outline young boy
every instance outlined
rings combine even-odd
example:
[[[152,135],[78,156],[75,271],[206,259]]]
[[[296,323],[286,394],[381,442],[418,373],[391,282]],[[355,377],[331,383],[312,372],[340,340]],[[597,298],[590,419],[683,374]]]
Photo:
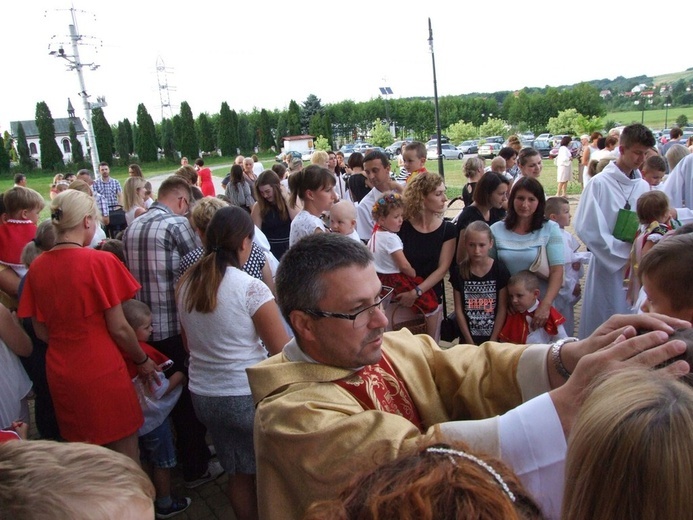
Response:
[[[405,183],[409,183],[417,174],[427,172],[425,166],[427,153],[426,146],[422,142],[414,141],[407,144],[403,149],[404,167],[408,173]]]
[[[580,280],[584,273],[582,265],[588,263],[591,256],[589,252],[581,253],[577,251],[580,245],[576,238],[566,229],[570,224],[571,218],[569,200],[563,197],[551,197],[546,200],[544,216],[557,223],[561,229],[564,246],[564,257],[566,261],[564,268],[564,277],[563,284],[554,302],[554,306],[566,320],[564,327],[569,336],[574,336],[574,307],[581,297],[581,291]]]
[[[168,416],[181,395],[182,387],[185,383],[185,375],[179,371],[175,372],[167,379],[163,372],[157,372],[159,384],[143,385],[137,377],[137,368],[128,357],[124,355],[130,375],[143,402],[144,424],[138,432],[139,438],[140,456],[150,475],[156,491],[155,509],[157,518],[169,518],[187,509],[192,501],[189,497],[177,498],[171,496],[171,483],[170,468],[175,467],[177,463],[173,438]],[[152,317],[150,309],[145,303],[132,299],[122,303],[123,312],[128,323],[133,329],[142,349],[152,359],[164,370],[172,365],[171,361],[158,351],[146,343],[152,332]]]
[[[643,258],[639,266],[638,274],[647,297],[642,306],[643,312],[653,312],[688,321],[693,323],[693,233],[668,236],[655,245]]]
[[[356,209],[353,203],[347,200],[342,200],[339,202],[334,204],[330,210],[330,228],[332,232],[345,235],[357,241],[361,241],[358,233],[356,230]]]
[[[0,228],[0,263],[6,265],[12,269],[21,277],[26,274],[27,268],[21,263],[21,253],[25,245],[35,238],[39,215],[45,205],[43,197],[33,189],[22,187],[13,187],[4,193],[3,199],[6,221]]]
[[[647,181],[651,188],[657,189],[666,173],[667,169],[667,165],[664,158],[658,155],[652,155],[646,159],[643,165],[641,173],[644,180]]]
[[[549,343],[568,336],[563,326],[565,319],[555,308],[551,307],[549,317],[543,329],[531,330],[530,326],[532,321],[534,312],[539,305],[538,298],[540,294],[539,281],[536,275],[529,270],[521,271],[510,277],[507,287],[508,300],[515,313],[508,315],[499,336],[500,341],[518,344]]]

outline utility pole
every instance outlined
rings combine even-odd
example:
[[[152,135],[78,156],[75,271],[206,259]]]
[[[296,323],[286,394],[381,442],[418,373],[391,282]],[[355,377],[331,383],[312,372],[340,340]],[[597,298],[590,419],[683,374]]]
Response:
[[[435,113],[437,136],[437,145],[438,163],[439,173],[444,180],[444,164],[443,160],[441,138],[442,138],[437,89],[437,83],[435,63],[435,57],[433,45],[433,35],[431,23],[431,19],[428,18],[429,37],[428,41],[432,59],[433,78],[434,90]]]
[[[90,102],[86,88],[82,70],[84,66],[93,71],[100,66],[93,63],[82,63],[79,54],[79,45],[83,38],[77,31],[76,9],[72,6],[69,10],[71,14],[72,22],[69,26],[69,37],[72,48],[72,55],[66,54],[63,44],[59,44],[58,50],[50,50],[49,55],[64,59],[68,62],[68,70],[76,70],[79,79],[80,89],[79,95],[82,100],[87,126],[87,137],[89,144],[92,167],[95,171],[98,167],[99,161],[92,121],[92,109],[108,106],[105,97],[97,97],[97,102]]]

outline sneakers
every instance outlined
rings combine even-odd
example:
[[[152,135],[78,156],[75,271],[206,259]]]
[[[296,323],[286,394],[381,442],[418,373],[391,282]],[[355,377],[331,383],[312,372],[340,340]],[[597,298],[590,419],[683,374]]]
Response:
[[[214,480],[224,473],[224,469],[223,469],[218,461],[210,461],[208,465],[207,471],[199,478],[195,480],[191,481],[185,481],[184,484],[186,488],[191,489],[198,487],[206,483]]]
[[[171,506],[167,507],[168,508],[155,507],[156,519],[165,519],[170,518],[186,510],[190,505],[192,500],[188,497],[183,497],[181,498],[173,498]]]

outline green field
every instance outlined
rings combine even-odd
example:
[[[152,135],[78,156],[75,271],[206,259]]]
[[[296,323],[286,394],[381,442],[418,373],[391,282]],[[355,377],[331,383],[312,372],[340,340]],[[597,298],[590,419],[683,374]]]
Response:
[[[688,118],[689,124],[693,125],[693,107],[670,107],[668,112],[664,109],[646,109],[643,114],[643,110],[636,110],[624,112],[616,112],[608,113],[603,119],[603,121],[615,121],[623,125],[627,125],[633,123],[640,123],[644,116],[644,124],[650,128],[657,130],[661,130],[665,128],[669,128],[675,123],[678,116],[684,115]]]

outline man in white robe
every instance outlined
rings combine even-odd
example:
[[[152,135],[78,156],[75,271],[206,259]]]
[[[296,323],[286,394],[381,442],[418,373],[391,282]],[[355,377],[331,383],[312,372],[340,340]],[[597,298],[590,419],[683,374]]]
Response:
[[[678,164],[669,174],[662,186],[660,190],[667,194],[670,200],[671,207],[676,208],[678,220],[685,224],[689,222],[693,222],[693,155],[690,154],[681,160]]]
[[[628,209],[635,211],[637,199],[651,188],[641,177],[639,169],[644,162],[646,151],[656,143],[650,130],[640,124],[634,124],[624,128],[620,138],[620,157],[612,162],[586,185],[578,205],[574,226],[576,233],[593,255],[588,269],[579,329],[579,337],[586,338],[613,314],[629,314],[633,312],[626,300],[626,293],[623,288],[624,270],[630,256],[632,243],[614,238],[613,233],[619,210]]]

